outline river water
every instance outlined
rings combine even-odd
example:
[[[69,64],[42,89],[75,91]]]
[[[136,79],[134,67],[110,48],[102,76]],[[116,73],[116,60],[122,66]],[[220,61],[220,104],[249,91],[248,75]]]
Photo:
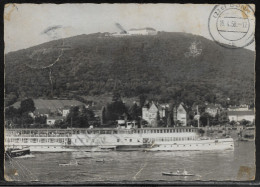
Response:
[[[165,152],[141,152],[137,151],[129,152],[118,152],[114,151],[108,152],[75,152],[53,153],[33,153],[32,157],[22,158],[16,158],[11,161],[6,161],[5,165],[6,169],[5,171],[6,179],[25,181],[36,180],[53,183],[62,182],[68,182],[81,183],[87,181],[151,181],[174,181],[178,180],[185,181],[203,180],[201,181],[216,180],[222,181],[225,180],[252,180],[255,174],[255,147],[254,142],[235,142],[235,151],[187,151]],[[184,169],[195,176],[182,177],[178,176],[164,176],[161,172],[175,172],[178,170],[183,171]],[[68,163],[77,159],[79,166],[59,166],[60,163]],[[96,162],[101,160],[105,162]]]

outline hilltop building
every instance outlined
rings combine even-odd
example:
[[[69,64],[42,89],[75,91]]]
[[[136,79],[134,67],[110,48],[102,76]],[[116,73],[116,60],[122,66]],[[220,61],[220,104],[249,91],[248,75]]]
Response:
[[[111,36],[126,36],[141,35],[156,35],[157,33],[157,32],[154,28],[146,27],[144,28],[136,29],[134,28],[127,31],[123,31],[115,33],[112,33]]]
[[[157,33],[157,31],[156,30],[152,28],[146,27],[147,28],[135,29],[131,29],[127,32],[131,35],[156,35]]]

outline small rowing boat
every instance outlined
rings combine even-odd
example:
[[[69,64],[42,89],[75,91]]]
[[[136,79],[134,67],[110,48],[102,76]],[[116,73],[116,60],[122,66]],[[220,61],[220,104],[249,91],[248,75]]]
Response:
[[[174,173],[172,172],[162,172],[162,175],[173,176],[196,176],[194,174],[190,174],[186,171],[185,171],[181,173],[178,171]]]
[[[105,160],[103,159],[101,160],[96,160],[96,162],[105,162]]]
[[[79,165],[77,161],[76,162],[72,162],[72,161],[68,163],[59,164],[59,166],[78,166]]]

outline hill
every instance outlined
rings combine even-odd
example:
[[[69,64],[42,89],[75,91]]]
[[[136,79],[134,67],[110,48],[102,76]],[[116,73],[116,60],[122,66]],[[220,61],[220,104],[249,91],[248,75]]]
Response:
[[[184,33],[175,33],[159,32],[157,36],[148,36],[106,37],[106,33],[99,33],[87,35],[81,35],[69,38],[52,41],[26,49],[14,52],[8,53],[5,58],[5,62],[6,74],[5,78],[6,97],[9,103],[20,98],[27,97],[39,98],[40,97],[50,97],[54,96],[58,97],[70,95],[69,94],[85,96],[89,95],[96,96],[113,92],[114,91],[120,92],[123,97],[134,97],[143,94],[147,94],[149,98],[157,99],[166,102],[173,99],[182,100],[186,101],[190,105],[197,100],[213,102],[226,102],[226,98],[232,98],[230,102],[237,103],[253,103],[254,97],[254,61],[255,55],[252,51],[245,49],[231,49],[220,46],[214,42],[203,37]],[[186,56],[189,52],[189,48],[193,42],[197,42],[199,50],[201,48],[201,54],[197,56]]]

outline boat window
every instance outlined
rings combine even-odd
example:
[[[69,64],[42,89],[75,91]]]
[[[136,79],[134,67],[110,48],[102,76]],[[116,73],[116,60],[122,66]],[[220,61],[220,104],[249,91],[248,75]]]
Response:
[[[117,139],[117,142],[120,142],[120,139]]]
[[[160,133],[162,133],[162,130],[160,130]]]
[[[128,140],[131,142],[132,142],[132,139]]]
[[[159,130],[157,130],[157,133],[159,133]]]

